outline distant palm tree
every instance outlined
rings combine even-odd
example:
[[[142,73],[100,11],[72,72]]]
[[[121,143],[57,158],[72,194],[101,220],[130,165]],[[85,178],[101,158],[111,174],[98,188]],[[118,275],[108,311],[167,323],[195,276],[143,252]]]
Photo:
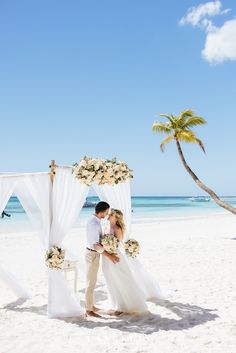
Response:
[[[216,193],[199,180],[199,179],[189,166],[186,161],[181,148],[180,142],[193,143],[198,144],[205,154],[205,149],[203,144],[201,140],[197,137],[192,129],[196,126],[206,124],[206,120],[203,118],[195,115],[193,111],[189,109],[184,111],[178,116],[162,114],[159,115],[168,119],[168,121],[164,123],[162,122],[154,122],[152,128],[153,132],[166,134],[168,137],[164,139],[161,143],[160,147],[162,152],[164,152],[166,144],[174,140],[176,144],[179,156],[185,168],[190,175],[200,188],[207,192],[216,203],[221,207],[236,215],[236,209],[227,203],[223,202],[217,195]]]

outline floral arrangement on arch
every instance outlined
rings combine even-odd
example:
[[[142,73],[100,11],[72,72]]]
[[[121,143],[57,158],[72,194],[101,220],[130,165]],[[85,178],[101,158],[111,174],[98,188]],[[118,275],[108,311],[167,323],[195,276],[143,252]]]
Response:
[[[81,159],[80,163],[74,163],[72,171],[77,179],[89,186],[93,183],[97,183],[101,185],[108,183],[108,184],[112,185],[124,182],[129,178],[133,178],[132,171],[124,161],[117,161],[116,157],[111,160],[100,159],[96,159],[85,156],[85,157]]]

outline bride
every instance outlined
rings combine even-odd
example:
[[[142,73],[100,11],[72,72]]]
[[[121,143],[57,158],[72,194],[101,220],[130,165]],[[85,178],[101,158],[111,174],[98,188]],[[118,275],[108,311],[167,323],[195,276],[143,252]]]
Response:
[[[148,312],[146,301],[156,299],[162,299],[163,297],[159,288],[152,280],[141,264],[136,259],[128,258],[121,247],[118,248],[117,254],[120,260],[118,263],[114,264],[105,256],[102,257],[102,268],[111,302],[114,310],[111,314],[119,315],[123,313],[134,313],[138,314]],[[104,232],[113,235],[118,238],[122,245],[125,230],[125,226],[122,212],[117,209],[111,209],[108,220],[109,220],[109,231]]]

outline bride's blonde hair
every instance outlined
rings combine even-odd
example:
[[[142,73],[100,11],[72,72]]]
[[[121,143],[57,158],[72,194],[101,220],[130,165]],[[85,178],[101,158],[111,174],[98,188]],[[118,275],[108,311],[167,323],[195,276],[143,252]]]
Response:
[[[111,210],[111,214],[114,215],[115,215],[116,219],[116,226],[120,228],[122,233],[122,236],[124,236],[125,229],[125,225],[123,217],[123,215],[122,211],[121,211],[117,209],[112,208]]]

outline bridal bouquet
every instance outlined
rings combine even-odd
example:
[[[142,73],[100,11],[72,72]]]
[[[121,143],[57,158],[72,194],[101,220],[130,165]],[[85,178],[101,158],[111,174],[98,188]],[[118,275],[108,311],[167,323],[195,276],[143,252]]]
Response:
[[[138,242],[134,239],[130,239],[124,243],[124,248],[127,256],[130,257],[134,258],[138,255],[140,250],[140,246]]]
[[[100,185],[106,184],[107,183],[111,185],[117,184],[125,181],[129,178],[133,178],[132,172],[126,163],[122,161],[117,161],[115,157],[111,160],[99,159],[94,159],[86,156],[80,161],[79,165],[78,163],[74,163],[72,171],[76,178],[84,183],[89,187],[94,181]]]
[[[106,234],[101,237],[101,241],[100,242],[104,249],[105,250],[109,253],[116,253],[117,250],[119,246],[119,242],[120,243],[118,238],[111,234]]]
[[[65,255],[65,250],[61,249],[61,248],[56,246],[52,246],[46,253],[45,260],[46,265],[50,268],[53,269],[62,269],[63,267]]]

